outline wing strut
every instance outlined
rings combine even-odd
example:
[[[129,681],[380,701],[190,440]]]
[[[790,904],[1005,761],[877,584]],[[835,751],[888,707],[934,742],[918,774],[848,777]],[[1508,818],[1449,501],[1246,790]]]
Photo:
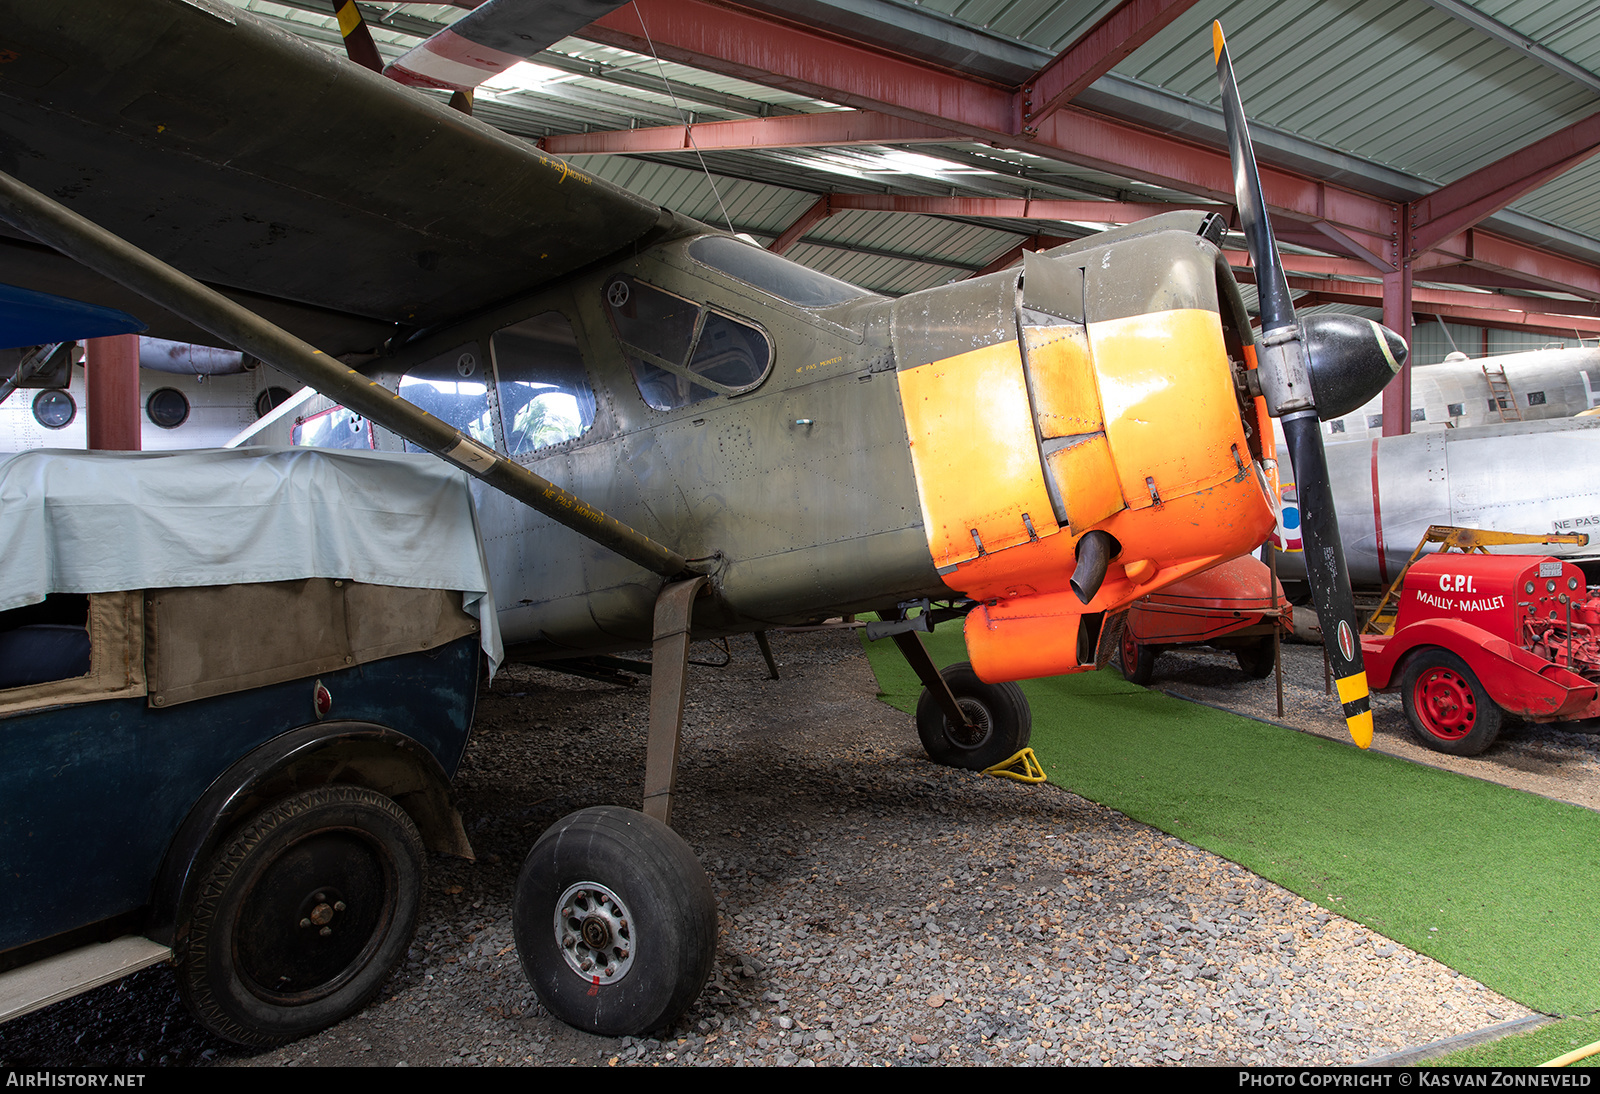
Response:
[[[646,569],[669,578],[693,572],[688,560],[401,398],[398,394],[336,361],[268,321],[4,173],[0,171],[0,218],[84,265],[120,283],[191,322],[462,469],[548,517]]]

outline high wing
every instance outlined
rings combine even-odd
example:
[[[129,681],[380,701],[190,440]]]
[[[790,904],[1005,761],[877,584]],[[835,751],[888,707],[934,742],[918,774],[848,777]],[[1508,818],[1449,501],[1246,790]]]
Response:
[[[398,331],[429,327],[528,291],[639,243],[683,233],[691,223],[437,102],[214,0],[0,0],[0,168],[182,270],[229,293],[330,354],[373,351]],[[0,281],[122,308],[149,322],[153,334],[182,338],[194,329],[30,240],[0,234]]]

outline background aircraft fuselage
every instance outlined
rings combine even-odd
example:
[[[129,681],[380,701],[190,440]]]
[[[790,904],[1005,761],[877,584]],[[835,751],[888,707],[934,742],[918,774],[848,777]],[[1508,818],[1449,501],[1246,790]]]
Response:
[[[1381,438],[1371,444],[1330,446],[1328,462],[1346,558],[1354,584],[1372,587],[1387,584],[1397,576],[1428,527],[1436,524],[1522,533],[1587,532],[1592,536],[1589,547],[1561,544],[1491,549],[1492,553],[1547,554],[1576,561],[1600,559],[1600,442],[1600,419],[1570,419],[1494,425]],[[1278,555],[1278,572],[1286,581],[1304,580],[1303,554],[1289,550]],[[1285,492],[1294,498],[1286,475]]]

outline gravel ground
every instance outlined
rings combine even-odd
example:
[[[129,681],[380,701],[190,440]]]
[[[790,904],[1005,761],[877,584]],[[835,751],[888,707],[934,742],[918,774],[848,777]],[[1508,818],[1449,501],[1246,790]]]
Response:
[[[479,861],[434,859],[421,927],[407,959],[369,1010],[324,1033],[265,1053],[241,1053],[205,1035],[182,1010],[167,970],[149,971],[0,1028],[0,1066],[171,1064],[277,1065],[1002,1063],[1315,1065],[1356,1063],[1529,1015],[1524,1007],[1218,858],[1066,792],[936,767],[923,760],[910,717],[876,701],[872,675],[852,636],[835,632],[773,636],[784,679],[769,682],[752,641],[736,638],[727,668],[693,668],[675,823],[711,874],[723,918],[713,981],[667,1037],[607,1039],[577,1033],[544,1014],[526,983],[512,945],[509,903],[520,861],[542,828],[571,810],[598,803],[637,805],[643,762],[647,693],[522,667],[509,668],[481,698],[475,737],[455,791]],[[1230,695],[1255,693],[1236,668],[1206,653],[1164,657],[1156,685]],[[1318,706],[1321,655],[1312,650]],[[1394,736],[1380,713],[1381,746]]]

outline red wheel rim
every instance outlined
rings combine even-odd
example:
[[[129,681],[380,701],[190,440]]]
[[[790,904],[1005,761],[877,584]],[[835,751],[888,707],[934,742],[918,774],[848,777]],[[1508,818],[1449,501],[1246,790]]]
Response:
[[[1125,627],[1122,635],[1121,650],[1122,661],[1126,673],[1131,674],[1137,669],[1138,657],[1138,645],[1130,631]]]
[[[1442,740],[1456,741],[1466,737],[1475,726],[1477,710],[1474,690],[1465,678],[1449,668],[1435,667],[1423,672],[1416,681],[1413,693],[1413,706],[1428,733]]]

